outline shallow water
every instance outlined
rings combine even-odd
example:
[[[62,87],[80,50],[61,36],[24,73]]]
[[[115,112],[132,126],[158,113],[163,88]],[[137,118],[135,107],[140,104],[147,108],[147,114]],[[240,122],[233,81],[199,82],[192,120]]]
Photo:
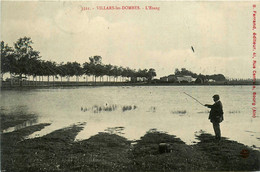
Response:
[[[27,113],[35,113],[39,116],[37,123],[49,122],[51,125],[38,132],[34,133],[27,138],[39,137],[61,128],[69,126],[76,123],[86,122],[85,128],[77,135],[76,140],[86,139],[100,132],[104,132],[115,133],[132,140],[138,139],[151,129],[155,129],[176,135],[188,144],[195,142],[195,134],[201,130],[208,132],[213,134],[212,124],[208,121],[208,109],[183,93],[185,92],[195,97],[204,104],[213,104],[212,96],[219,93],[224,109],[224,120],[221,125],[222,136],[235,140],[250,146],[254,145],[260,148],[260,121],[259,117],[252,118],[252,86],[141,86],[143,87],[135,86],[131,87],[125,86],[120,87],[83,87],[77,88],[51,89],[13,90],[6,90],[1,92],[1,111],[6,113],[14,111],[24,111]],[[259,99],[257,95],[257,104]]]

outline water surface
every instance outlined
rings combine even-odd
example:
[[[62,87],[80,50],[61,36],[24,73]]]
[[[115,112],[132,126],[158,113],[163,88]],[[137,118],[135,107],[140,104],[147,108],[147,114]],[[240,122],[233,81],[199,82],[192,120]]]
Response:
[[[36,123],[51,123],[51,125],[38,132],[33,133],[28,138],[39,137],[58,129],[72,125],[72,124],[86,122],[85,128],[77,135],[76,140],[86,139],[100,132],[116,133],[132,140],[138,139],[151,129],[155,129],[176,135],[184,141],[189,144],[196,141],[195,134],[202,130],[214,134],[212,126],[208,119],[208,109],[183,93],[185,92],[193,96],[204,104],[209,104],[213,103],[212,96],[219,93],[224,109],[224,120],[221,125],[222,136],[235,140],[250,146],[254,145],[260,148],[260,130],[259,126],[260,122],[259,118],[252,118],[252,90],[251,86],[131,86],[123,86],[121,87],[90,87],[51,89],[13,90],[6,90],[1,92],[1,111],[10,112],[19,110],[37,114],[39,118]],[[257,96],[257,103],[259,98]]]

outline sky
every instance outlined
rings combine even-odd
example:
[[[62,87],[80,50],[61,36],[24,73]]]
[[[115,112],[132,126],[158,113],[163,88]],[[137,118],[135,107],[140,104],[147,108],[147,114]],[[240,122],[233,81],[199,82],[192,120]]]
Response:
[[[158,78],[166,75],[173,74],[176,68],[185,68],[196,73],[209,74],[223,74],[229,78],[252,78],[252,73],[253,69],[252,65],[253,41],[252,35],[253,15],[253,4],[257,4],[257,19],[259,18],[260,8],[260,2],[209,2],[151,1],[133,2],[125,1],[121,2],[111,1],[90,1],[86,2],[58,1],[50,1],[46,2],[40,1],[12,1],[1,1],[1,39],[10,46],[18,39],[25,36],[32,38],[34,49],[39,51],[42,59],[56,61],[57,63],[71,61],[75,61],[82,63],[88,61],[89,57],[96,55],[100,55],[104,64],[110,64],[137,69],[154,68]],[[97,6],[139,6],[140,10],[96,10]],[[159,7],[161,10],[144,10],[145,6]],[[89,7],[91,10],[82,11],[82,7]],[[260,20],[256,20],[257,28],[260,28]],[[259,56],[259,44],[257,41],[257,56]],[[257,68],[260,69],[260,63],[257,61]],[[193,53],[191,46],[195,49]]]

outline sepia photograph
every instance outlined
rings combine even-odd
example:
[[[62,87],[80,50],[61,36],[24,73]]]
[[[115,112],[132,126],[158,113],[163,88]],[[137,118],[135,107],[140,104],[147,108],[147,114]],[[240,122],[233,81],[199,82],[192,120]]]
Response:
[[[0,2],[1,18],[0,128],[1,172],[69,172],[104,171],[260,171],[260,132],[259,103],[260,68],[259,61],[260,1],[165,1],[159,0],[137,1],[122,0],[112,1],[91,0],[87,1],[59,0],[43,1],[4,0]]]

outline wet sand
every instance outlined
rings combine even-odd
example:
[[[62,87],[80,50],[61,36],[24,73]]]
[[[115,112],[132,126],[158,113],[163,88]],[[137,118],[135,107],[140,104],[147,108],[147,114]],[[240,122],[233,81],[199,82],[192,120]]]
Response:
[[[42,129],[46,126],[51,125],[48,123],[43,123],[32,125],[10,133],[1,133],[1,170],[13,172],[18,171],[114,171],[196,171],[200,170],[247,171],[253,171],[260,170],[260,152],[240,143],[223,138],[220,142],[216,142],[213,136],[202,132],[197,135],[199,142],[194,145],[187,145],[180,139],[173,135],[154,130],[150,130],[139,140],[135,142],[128,140],[125,138],[114,134],[100,133],[85,140],[74,142],[76,135],[83,129],[84,123],[80,124],[76,124],[53,132],[42,137],[31,139],[23,139],[27,136]],[[35,118],[35,115],[17,114],[5,115],[1,113],[1,132],[5,129]],[[159,145],[163,145],[163,149],[159,149]]]

